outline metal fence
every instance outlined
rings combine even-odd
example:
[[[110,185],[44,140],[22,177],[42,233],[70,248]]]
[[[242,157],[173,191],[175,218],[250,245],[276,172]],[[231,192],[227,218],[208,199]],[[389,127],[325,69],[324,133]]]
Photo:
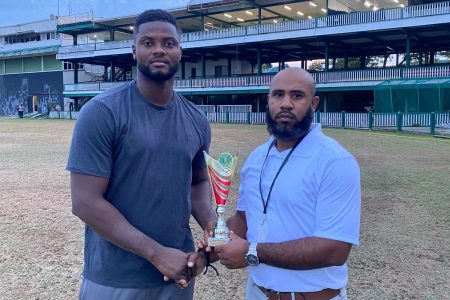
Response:
[[[402,131],[403,128],[414,127],[423,127],[427,129],[431,135],[435,134],[436,126],[445,124],[450,130],[450,112],[444,113],[371,113],[364,113],[330,112],[331,113],[316,112],[314,115],[314,122],[321,123],[323,127],[343,128],[364,129],[390,128],[397,131]],[[266,124],[266,112],[215,112],[214,105],[205,105],[200,107],[204,112],[208,120],[213,123],[250,124]],[[78,116],[78,112],[61,112],[51,111],[49,115],[50,118],[76,119]]]

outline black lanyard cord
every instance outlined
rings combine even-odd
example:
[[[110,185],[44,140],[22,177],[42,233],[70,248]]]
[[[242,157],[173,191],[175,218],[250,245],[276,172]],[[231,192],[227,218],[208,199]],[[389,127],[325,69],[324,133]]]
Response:
[[[260,174],[259,185],[260,196],[262,201],[263,207],[263,213],[267,215],[267,208],[270,198],[274,184],[281,171],[289,159],[293,152],[303,139],[305,135],[300,138],[297,141],[285,158],[282,164],[278,170],[271,184],[268,195],[267,200],[268,201],[265,201],[263,196],[261,183],[262,179],[262,175],[269,153],[271,149],[274,145],[275,143],[275,139],[270,145],[265,158]]]

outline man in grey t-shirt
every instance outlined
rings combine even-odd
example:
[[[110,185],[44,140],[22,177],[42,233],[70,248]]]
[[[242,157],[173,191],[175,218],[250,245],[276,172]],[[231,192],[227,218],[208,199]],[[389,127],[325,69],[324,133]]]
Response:
[[[174,76],[181,58],[181,52],[177,25],[173,16],[161,10],[148,10],[137,17],[134,29],[133,55],[137,62],[138,71],[136,80],[105,92],[95,97],[83,106],[75,128],[67,168],[71,173],[71,186],[73,213],[86,223],[83,281],[80,291],[80,299],[192,299],[193,285],[188,285],[191,277],[197,275],[203,270],[206,261],[202,253],[193,253],[194,248],[189,223],[191,213],[203,229],[211,229],[216,219],[210,204],[210,188],[202,152],[209,149],[211,133],[207,119],[195,106],[173,91]]]

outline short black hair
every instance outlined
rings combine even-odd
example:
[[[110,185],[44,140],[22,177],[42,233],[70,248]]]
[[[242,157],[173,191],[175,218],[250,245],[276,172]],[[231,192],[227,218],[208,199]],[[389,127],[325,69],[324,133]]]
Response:
[[[176,28],[177,32],[179,32],[179,28],[177,24],[176,20],[174,16],[168,12],[160,9],[150,9],[145,11],[138,15],[135,21],[134,26],[134,37],[136,36],[139,30],[139,26],[142,24],[156,21],[167,22],[171,24]]]

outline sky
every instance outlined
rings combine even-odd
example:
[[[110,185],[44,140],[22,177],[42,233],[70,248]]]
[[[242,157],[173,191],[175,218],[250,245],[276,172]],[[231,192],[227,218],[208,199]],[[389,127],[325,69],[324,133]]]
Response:
[[[168,9],[185,6],[190,0],[0,0],[0,27],[8,26],[26,23],[34,21],[49,19],[51,14],[58,15],[58,9],[60,16],[65,16],[73,14],[81,14],[92,11],[95,17],[111,18],[138,14],[147,9],[153,8]]]

